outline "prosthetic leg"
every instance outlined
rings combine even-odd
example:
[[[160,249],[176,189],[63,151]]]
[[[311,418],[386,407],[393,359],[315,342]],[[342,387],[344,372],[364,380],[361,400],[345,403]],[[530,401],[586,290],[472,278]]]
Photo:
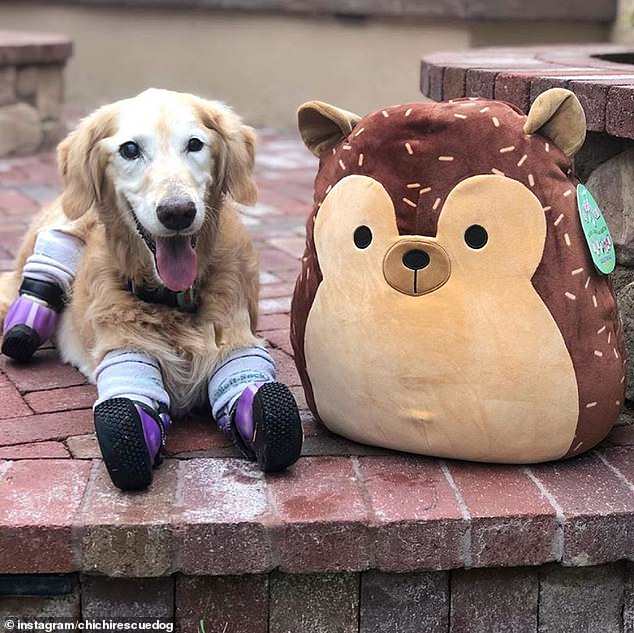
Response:
[[[26,362],[32,357],[36,350],[54,334],[59,320],[59,316],[74,279],[84,246],[83,241],[59,229],[48,229],[37,234],[33,253],[27,260],[23,270],[23,277],[18,297],[10,307],[4,320],[3,329],[2,353],[19,362]]]
[[[130,350],[117,350],[107,354],[97,368],[95,374],[98,392],[98,399],[94,406],[94,421],[97,438],[107,470],[115,486],[123,490],[142,490],[152,482],[153,469],[159,466],[162,460],[162,451],[171,422],[169,411],[170,398],[164,387],[160,367],[156,361],[148,355]]]
[[[219,427],[231,436],[237,447],[246,458],[257,462],[264,472],[273,472],[283,470],[295,462],[300,457],[303,441],[303,432],[297,405],[287,386],[275,381],[276,373],[274,361],[264,348],[254,347],[235,351],[217,367],[209,383],[209,396],[213,415]]]

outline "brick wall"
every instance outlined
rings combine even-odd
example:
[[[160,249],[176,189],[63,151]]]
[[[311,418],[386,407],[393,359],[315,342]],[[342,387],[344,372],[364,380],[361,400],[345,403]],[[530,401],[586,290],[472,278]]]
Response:
[[[276,572],[266,575],[224,576],[174,576],[155,578],[110,578],[94,576],[11,576],[11,591],[34,595],[2,595],[5,583],[0,575],[0,624],[10,618],[73,620],[81,618],[124,620],[128,619],[161,620],[174,623],[180,633],[197,633],[202,620],[205,633],[582,633],[632,633],[634,629],[634,565],[621,562],[606,565],[582,568],[569,568],[553,565],[531,568],[482,569],[396,574],[379,572],[315,574],[287,574]]]

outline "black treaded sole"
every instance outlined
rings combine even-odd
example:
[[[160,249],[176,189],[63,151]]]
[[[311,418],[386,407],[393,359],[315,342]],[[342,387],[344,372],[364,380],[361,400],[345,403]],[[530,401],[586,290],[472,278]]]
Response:
[[[257,462],[264,472],[275,472],[283,470],[297,461],[301,454],[303,439],[303,430],[297,405],[293,396],[288,387],[281,383],[273,382],[262,385],[254,396],[253,409],[255,432],[254,444]]]
[[[30,360],[41,343],[40,337],[34,329],[24,324],[14,325],[4,336],[1,349],[2,354],[7,356],[18,362],[26,362]]]
[[[124,491],[142,490],[148,487],[152,480],[153,471],[151,458],[145,440],[140,416],[133,401],[126,398],[112,398],[101,403],[94,408],[94,421],[97,438],[106,467],[114,485]]]

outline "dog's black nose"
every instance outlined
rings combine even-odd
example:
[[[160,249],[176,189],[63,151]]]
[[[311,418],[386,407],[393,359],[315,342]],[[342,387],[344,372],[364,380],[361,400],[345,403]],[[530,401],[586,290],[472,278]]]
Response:
[[[196,214],[196,207],[194,202],[188,198],[169,198],[162,201],[157,207],[157,216],[160,222],[168,229],[178,231],[188,228],[192,223]]]
[[[430,257],[425,251],[418,249],[413,249],[406,252],[403,256],[402,260],[404,265],[408,268],[415,271],[425,268],[430,263]]]

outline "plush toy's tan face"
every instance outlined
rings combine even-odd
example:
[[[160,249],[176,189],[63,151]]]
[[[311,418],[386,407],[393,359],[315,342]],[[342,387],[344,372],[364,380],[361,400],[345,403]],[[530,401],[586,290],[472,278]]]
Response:
[[[519,276],[529,280],[541,258],[546,232],[544,213],[538,200],[526,187],[517,181],[498,175],[475,176],[459,183],[448,196],[441,213],[436,237],[400,236],[397,228],[393,203],[383,186],[368,176],[352,175],[341,180],[326,197],[316,221],[314,233],[318,257],[325,280],[335,279],[342,283],[354,276],[363,286],[383,281],[404,295],[419,296],[438,290],[455,274],[480,282],[482,277],[493,278]]]

